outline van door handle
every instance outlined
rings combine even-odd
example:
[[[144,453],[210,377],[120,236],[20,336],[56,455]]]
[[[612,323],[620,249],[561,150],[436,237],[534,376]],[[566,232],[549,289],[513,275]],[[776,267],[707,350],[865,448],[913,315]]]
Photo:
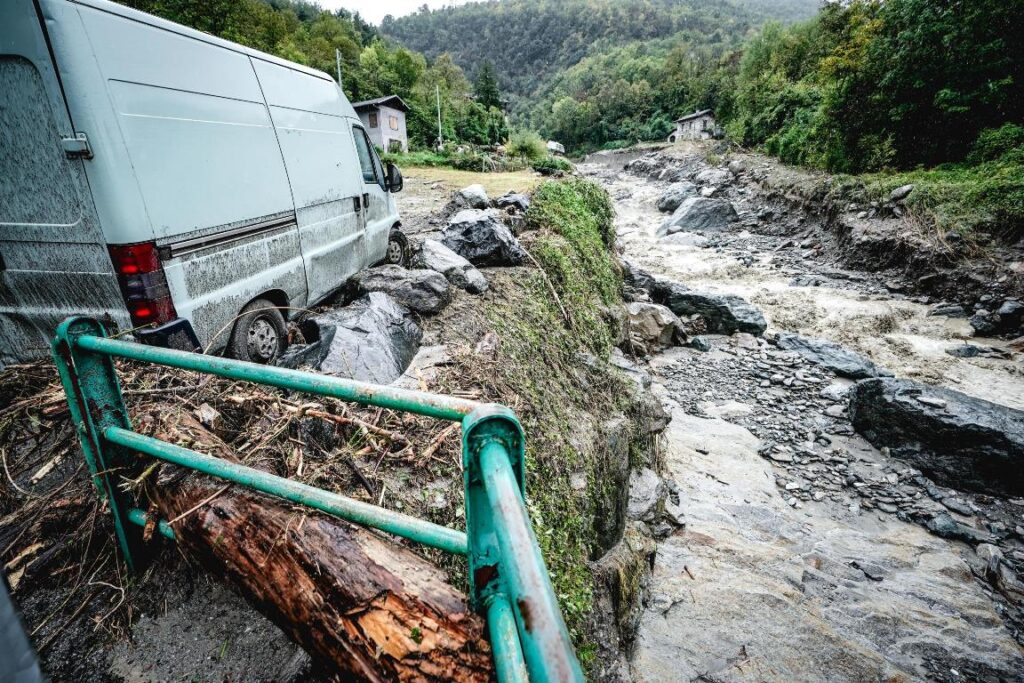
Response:
[[[361,210],[361,200],[359,196],[353,197],[354,211],[359,214]]]
[[[368,208],[369,204],[369,193],[364,193],[362,196],[362,204],[363,208]]]

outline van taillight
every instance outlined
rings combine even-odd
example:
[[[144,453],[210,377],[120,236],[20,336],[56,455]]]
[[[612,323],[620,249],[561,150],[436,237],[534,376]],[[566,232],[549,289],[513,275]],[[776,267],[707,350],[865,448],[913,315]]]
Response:
[[[138,244],[109,246],[110,255],[118,277],[119,284],[133,323],[137,327],[155,323],[159,324],[167,322],[177,317],[158,252],[154,243],[147,242]]]

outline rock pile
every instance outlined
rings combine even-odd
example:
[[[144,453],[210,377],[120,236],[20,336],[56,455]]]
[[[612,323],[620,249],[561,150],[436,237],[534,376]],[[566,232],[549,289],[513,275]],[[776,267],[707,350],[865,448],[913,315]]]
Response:
[[[351,280],[356,289],[361,293],[382,292],[387,294],[403,306],[419,313],[428,314],[437,314],[452,301],[449,284],[444,275],[435,270],[421,269],[408,269],[395,265],[386,265],[364,270],[356,274]]]
[[[442,232],[441,242],[447,247],[473,264],[479,266],[513,266],[522,264],[527,258],[526,252],[508,227],[500,219],[497,210],[466,209],[452,217]]]

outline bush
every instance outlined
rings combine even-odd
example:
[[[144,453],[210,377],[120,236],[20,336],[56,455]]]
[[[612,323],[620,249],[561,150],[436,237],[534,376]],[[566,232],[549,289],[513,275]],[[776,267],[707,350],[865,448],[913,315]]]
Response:
[[[564,159],[550,155],[544,157],[533,162],[532,166],[533,170],[546,176],[552,176],[571,172],[574,168],[569,162]]]
[[[507,153],[511,156],[515,157],[519,157],[530,160],[537,160],[543,157],[546,153],[546,148],[544,140],[534,131],[520,129],[513,132],[506,146]]]
[[[992,128],[984,130],[980,133],[967,159],[971,163],[975,164],[1000,159],[1009,155],[1015,156],[1018,163],[1024,160],[1024,127],[1010,122],[998,128]]]

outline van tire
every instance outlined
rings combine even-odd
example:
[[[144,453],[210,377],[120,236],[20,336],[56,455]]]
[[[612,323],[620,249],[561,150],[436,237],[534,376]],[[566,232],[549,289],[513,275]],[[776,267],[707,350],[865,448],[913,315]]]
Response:
[[[389,235],[389,239],[384,263],[390,265],[398,265],[404,267],[408,267],[410,263],[410,246],[407,238],[401,230],[397,228],[392,228]]]
[[[228,346],[230,356],[239,360],[263,364],[268,364],[277,358],[287,346],[287,328],[283,315],[274,303],[266,299],[259,298],[254,300],[244,307],[234,327]]]

